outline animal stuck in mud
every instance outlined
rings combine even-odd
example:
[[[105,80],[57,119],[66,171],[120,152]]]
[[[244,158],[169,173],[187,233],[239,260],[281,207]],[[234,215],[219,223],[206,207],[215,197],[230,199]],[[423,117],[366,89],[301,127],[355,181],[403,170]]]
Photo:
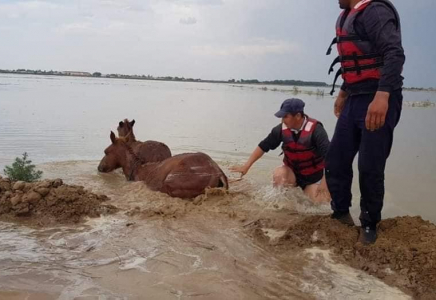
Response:
[[[166,144],[157,141],[149,140],[143,142],[136,140],[135,133],[134,135],[133,127],[135,123],[135,120],[129,121],[128,119],[124,119],[124,121],[120,121],[117,129],[119,138],[125,138],[125,142],[130,146],[141,162],[143,164],[155,162],[160,162],[172,156],[171,152],[169,148]],[[108,154],[104,157],[100,163],[98,168],[99,172],[106,173],[111,172],[121,167],[117,162],[116,156]],[[129,180],[128,176],[125,177]]]
[[[228,189],[228,181],[226,176],[220,168],[209,156],[204,153],[186,153],[169,157],[161,161],[144,161],[133,147],[132,134],[127,133],[124,137],[117,138],[112,131],[110,137],[112,144],[105,149],[105,155],[102,159],[98,167],[99,172],[109,172],[118,168],[122,168],[124,174],[128,180],[139,181],[143,181],[151,190],[163,192],[173,197],[186,198],[193,198],[205,192],[207,188],[219,188]],[[145,152],[141,156],[148,156]],[[150,150],[156,149],[150,146]]]

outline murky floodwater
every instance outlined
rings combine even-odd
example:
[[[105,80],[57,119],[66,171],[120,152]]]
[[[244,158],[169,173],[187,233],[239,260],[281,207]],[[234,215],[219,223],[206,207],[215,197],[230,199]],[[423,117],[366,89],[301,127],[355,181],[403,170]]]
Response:
[[[207,198],[201,206],[150,191],[140,183],[127,183],[121,174],[97,174],[91,171],[97,166],[96,162],[64,162],[44,164],[40,166],[47,176],[58,177],[62,175],[66,183],[83,185],[95,192],[104,192],[112,199],[109,203],[122,208],[121,212],[113,216],[93,219],[82,225],[41,229],[35,229],[0,222],[0,231],[2,242],[0,249],[0,263],[2,270],[0,277],[0,296],[4,299],[60,299],[312,299],[328,298],[333,299],[410,299],[396,288],[389,287],[369,275],[346,266],[333,263],[327,251],[314,249],[306,253],[274,253],[258,246],[247,234],[243,225],[246,219],[271,217],[286,219],[293,218],[293,213],[328,213],[328,207],[311,206],[298,191],[279,192],[269,187],[253,191],[256,183],[250,180],[234,184],[229,194]],[[272,230],[268,233],[273,237],[284,233]]]
[[[242,162],[278,121],[273,115],[284,99],[293,96],[291,92],[262,90],[257,87],[238,87],[222,84],[210,84],[31,76],[0,75],[0,168],[10,163],[25,150],[48,178],[62,177],[66,183],[83,185],[88,189],[111,196],[111,203],[121,208],[121,212],[113,216],[91,220],[82,226],[41,229],[32,229],[0,222],[0,267],[0,299],[79,299],[297,299],[312,298],[399,299],[407,296],[371,277],[347,267],[333,264],[326,252],[314,249],[306,253],[282,255],[272,253],[254,244],[244,230],[244,219],[267,216],[291,220],[297,214],[328,213],[330,208],[310,206],[299,191],[277,191],[270,187],[272,170],[280,163],[279,150],[267,155],[255,165],[243,181],[233,184],[229,195],[214,196],[200,206],[151,192],[140,183],[127,183],[121,174],[97,174],[96,167],[105,147],[110,143],[109,134],[122,118],[136,119],[135,132],[138,139],[162,141],[169,145],[173,152],[202,151],[212,156],[228,174],[229,165]],[[434,108],[416,108],[404,107],[402,119],[396,132],[394,149],[387,168],[387,191],[384,215],[420,214],[425,218],[436,222],[436,209],[433,203],[435,186],[436,156],[431,149],[436,143]],[[307,102],[307,113],[322,121],[330,135],[334,129],[335,119],[332,114],[333,98],[299,94]],[[405,93],[405,101],[435,100],[435,93]],[[281,234],[271,230],[270,235]]]
[[[109,135],[111,130],[115,130],[118,122],[123,118],[136,119],[135,129],[139,140],[153,139],[166,143],[174,153],[193,151],[203,151],[225,164],[242,163],[278,121],[273,115],[284,99],[294,96],[291,87],[278,87],[275,92],[270,86],[266,91],[256,86],[241,87],[224,84],[165,82],[107,79],[8,75],[2,74],[0,78],[0,170],[26,150],[35,163],[86,160],[100,160],[104,148],[110,144]],[[383,212],[386,217],[401,215],[421,215],[426,219],[436,222],[436,207],[433,203],[436,186],[436,152],[432,150],[436,142],[436,129],[435,107],[417,108],[404,106],[402,118],[396,130],[393,150],[387,166],[386,185],[386,204]],[[322,121],[331,137],[336,120],[332,113],[334,98],[329,96],[321,97],[305,94],[299,94],[306,102],[308,114]],[[248,176],[258,182],[260,186],[269,186],[273,170],[281,161],[279,149],[267,155],[254,166]],[[404,101],[436,101],[436,93],[424,92],[404,92]],[[354,212],[357,213],[359,205],[358,185],[356,180],[354,186]]]

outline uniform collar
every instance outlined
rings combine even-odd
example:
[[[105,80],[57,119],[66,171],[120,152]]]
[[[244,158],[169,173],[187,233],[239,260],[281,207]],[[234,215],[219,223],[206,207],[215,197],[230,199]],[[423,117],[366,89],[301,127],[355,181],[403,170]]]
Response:
[[[354,9],[358,9],[359,8],[366,3],[371,1],[373,0],[362,0],[358,2],[354,7]]]
[[[307,117],[305,114],[304,119],[302,126],[301,125],[300,129],[290,129],[292,132],[297,133],[301,132],[305,127],[307,123],[308,119],[307,121]],[[283,122],[282,124],[282,129],[289,129]]]

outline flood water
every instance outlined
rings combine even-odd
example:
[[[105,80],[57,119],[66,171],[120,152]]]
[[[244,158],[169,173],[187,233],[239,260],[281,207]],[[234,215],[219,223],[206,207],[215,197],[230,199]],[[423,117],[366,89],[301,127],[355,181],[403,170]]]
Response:
[[[96,168],[105,148],[110,144],[109,133],[116,130],[118,122],[125,118],[136,119],[135,134],[139,140],[156,140],[166,143],[174,154],[195,151],[205,152],[215,159],[228,175],[228,166],[244,162],[257,145],[279,121],[274,115],[283,100],[294,96],[292,87],[267,87],[219,84],[144,81],[111,79],[5,75],[0,75],[0,168],[10,164],[25,151],[47,178],[62,178],[66,183],[82,185],[95,192],[107,194],[123,212],[114,216],[91,220],[82,226],[41,229],[34,229],[0,222],[0,267],[0,299],[118,299],[300,299],[304,298],[407,299],[405,295],[362,273],[330,262],[327,253],[314,249],[303,257],[273,255],[250,241],[239,224],[246,214],[280,214],[279,209],[290,207],[301,214],[330,212],[328,207],[301,206],[302,193],[277,191],[271,188],[272,170],[281,163],[280,150],[269,153],[256,163],[244,179],[231,187],[230,195],[218,197],[217,202],[193,208],[178,200],[148,190],[140,183],[127,183],[121,174],[98,174]],[[386,199],[382,216],[419,215],[436,223],[435,189],[436,153],[432,148],[436,145],[436,109],[404,106],[401,120],[395,132],[394,147],[386,169]],[[306,113],[323,122],[331,138],[336,120],[332,112],[334,98],[329,96],[322,97],[303,93],[296,95],[306,101]],[[164,207],[168,202],[174,210],[164,218],[136,217],[133,223],[130,218],[135,212]],[[418,92],[404,92],[404,101],[436,101],[436,93]],[[358,185],[355,179],[353,215],[358,215]],[[184,218],[176,217],[184,209],[191,212]],[[234,220],[220,216],[235,214]],[[333,284],[339,280],[344,283],[340,286]]]
[[[139,140],[156,140],[166,143],[174,153],[201,151],[205,152],[225,165],[244,162],[251,152],[279,121],[274,115],[283,100],[294,96],[292,87],[276,87],[280,91],[263,90],[259,87],[221,84],[166,82],[108,79],[12,75],[0,75],[0,169],[12,163],[14,158],[27,151],[34,163],[77,161],[96,161],[101,159],[104,150],[110,143],[109,135],[111,130],[116,131],[117,122],[125,118],[136,119],[135,132]],[[434,204],[436,188],[436,153],[433,149],[436,144],[436,107],[422,108],[404,106],[400,123],[396,129],[393,150],[386,169],[386,206],[383,212],[386,217],[401,215],[419,215],[436,223],[436,208]],[[330,137],[333,133],[336,119],[332,113],[334,98],[326,94],[323,98],[304,94],[296,95],[306,101],[306,112],[323,123]],[[273,169],[281,163],[280,149],[276,149],[258,161],[247,176],[263,186],[269,186]],[[404,101],[436,101],[436,93],[424,92],[404,92]],[[355,183],[354,206],[358,208],[358,187]]]

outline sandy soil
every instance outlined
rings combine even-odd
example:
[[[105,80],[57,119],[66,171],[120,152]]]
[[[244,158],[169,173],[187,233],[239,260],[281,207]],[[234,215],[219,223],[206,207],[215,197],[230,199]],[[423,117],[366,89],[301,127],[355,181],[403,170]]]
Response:
[[[45,226],[49,225],[58,224],[76,223],[81,221],[86,217],[99,217],[101,214],[112,213],[118,210],[113,205],[104,205],[103,202],[107,201],[108,197],[104,195],[98,195],[87,191],[81,186],[67,185],[63,184],[62,179],[40,181],[35,183],[15,182],[0,177],[0,219],[4,221],[18,221],[30,224]]]
[[[383,220],[379,225],[378,232],[379,236],[377,241],[374,245],[366,246],[358,242],[359,228],[346,226],[335,220],[331,219],[327,216],[310,216],[289,226],[284,235],[277,239],[270,239],[265,232],[265,228],[272,228],[269,224],[258,223],[251,226],[252,234],[261,244],[271,246],[275,251],[282,252],[292,251],[314,247],[333,249],[336,256],[336,260],[362,270],[381,279],[389,285],[398,287],[419,299],[436,299],[436,225],[423,220],[419,217],[399,217]]]

